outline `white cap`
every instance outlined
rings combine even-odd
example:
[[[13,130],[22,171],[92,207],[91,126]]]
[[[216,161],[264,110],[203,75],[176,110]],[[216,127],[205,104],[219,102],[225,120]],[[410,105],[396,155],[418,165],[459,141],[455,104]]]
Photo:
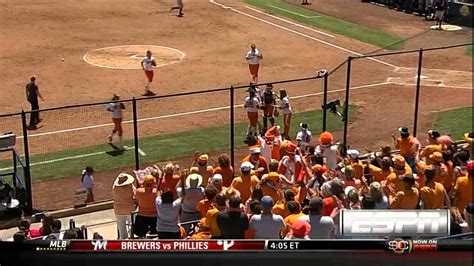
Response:
[[[355,149],[349,149],[348,151],[347,149],[347,154],[350,158],[355,159],[360,155],[359,151]]]
[[[253,164],[247,161],[242,163],[240,168],[241,170],[242,171],[247,172],[253,169],[254,168]]]
[[[222,182],[223,180],[223,178],[221,174],[214,174],[214,176],[212,178],[212,182]]]

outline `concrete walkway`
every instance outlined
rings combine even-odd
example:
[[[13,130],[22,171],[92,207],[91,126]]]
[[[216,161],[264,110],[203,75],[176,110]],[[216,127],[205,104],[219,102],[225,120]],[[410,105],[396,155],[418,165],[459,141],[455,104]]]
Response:
[[[84,225],[88,228],[88,238],[91,239],[94,232],[98,232],[100,234],[106,239],[117,239],[117,232],[114,213],[113,209],[112,209],[68,217],[58,219],[62,222],[62,230],[69,229],[69,220],[74,218],[77,227]],[[0,238],[4,240],[12,237],[14,233],[18,231],[18,228],[13,228],[6,230],[0,230]],[[41,223],[35,223],[30,226],[36,229],[41,228]]]

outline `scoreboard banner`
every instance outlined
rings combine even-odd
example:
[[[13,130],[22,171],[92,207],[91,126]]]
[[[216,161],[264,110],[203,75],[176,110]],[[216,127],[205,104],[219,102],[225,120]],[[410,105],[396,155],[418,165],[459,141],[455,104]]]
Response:
[[[469,240],[463,240],[441,239],[443,240],[429,239],[405,240],[400,239],[388,240],[381,239],[369,240],[336,239],[332,240],[231,240],[187,241],[183,240],[173,241],[144,240],[40,240],[28,241],[24,243],[4,242],[0,242],[0,250],[5,251],[26,251],[49,252],[263,252],[286,251],[352,251],[356,250],[361,251],[383,252],[388,251],[398,253],[420,252],[433,251],[471,251],[473,248],[473,242]]]

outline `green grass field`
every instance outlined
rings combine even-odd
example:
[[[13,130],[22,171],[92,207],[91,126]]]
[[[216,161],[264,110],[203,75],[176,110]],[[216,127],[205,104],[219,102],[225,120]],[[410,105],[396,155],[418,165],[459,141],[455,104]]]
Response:
[[[132,166],[135,164],[134,149],[123,150],[115,150],[109,143],[95,146],[84,147],[49,153],[30,155],[31,172],[33,181],[42,181],[50,179],[78,175],[85,166],[91,165],[98,171],[109,170]],[[224,152],[230,148],[230,141],[229,124],[215,127],[204,128],[178,133],[157,135],[152,137],[140,138],[139,146],[147,155],[139,157],[142,166],[150,162],[163,162],[183,157],[192,157],[195,151],[206,152],[223,150]],[[320,110],[292,114],[291,137],[297,133],[299,122],[306,122],[310,126],[310,130],[316,134],[320,132],[322,127],[322,114]],[[245,146],[244,141],[247,123],[235,123],[235,143],[237,147]],[[328,130],[335,130],[344,127],[341,118],[328,113]],[[0,169],[11,167],[11,160],[0,161]],[[125,141],[122,145],[132,147],[134,143]],[[351,106],[350,111],[351,121],[355,109]],[[280,117],[276,123],[282,125]]]
[[[468,46],[468,47],[466,51],[466,55],[471,56],[472,58],[473,54],[473,46],[472,45]]]
[[[438,112],[431,128],[438,130],[442,134],[451,134],[452,138],[456,140],[462,139],[463,135],[467,132],[473,132],[473,126],[472,122],[473,116],[473,106],[467,107],[450,110]]]
[[[334,33],[342,35],[370,44],[383,48],[392,50],[396,50],[403,46],[403,38],[395,35],[346,21],[318,13],[293,5],[285,3],[280,0],[240,0],[245,3],[279,16],[286,17],[297,22],[310,26],[322,29]]]

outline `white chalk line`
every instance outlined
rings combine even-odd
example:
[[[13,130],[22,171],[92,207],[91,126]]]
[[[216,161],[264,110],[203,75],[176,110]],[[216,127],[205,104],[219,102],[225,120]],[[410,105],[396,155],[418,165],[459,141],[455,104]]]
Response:
[[[41,162],[31,163],[30,166],[33,166],[58,162],[68,160],[98,155],[104,154],[108,153],[105,151],[100,151],[102,152],[97,152],[74,156],[65,157]],[[171,116],[181,116],[193,113],[201,113],[219,110],[230,109],[230,105],[221,107],[206,109],[183,113],[177,114],[154,117],[147,118],[138,120],[138,121],[153,120],[158,119],[167,118]],[[390,84],[390,82],[381,82],[383,83],[378,83],[359,86],[349,88],[351,91],[360,89],[369,88]],[[105,124],[71,129],[67,131],[75,131],[89,129],[92,127],[96,128],[97,127],[111,126],[113,123]],[[324,94],[321,92],[313,93],[294,96],[292,96],[291,99],[297,99],[320,95]],[[49,132],[41,133],[42,135],[49,134],[49,135],[62,133],[65,131],[53,131]],[[328,93],[334,93],[341,92],[345,91],[345,88],[336,90],[328,91]],[[141,156],[146,156],[145,152],[139,148],[137,149]],[[123,146],[124,150],[130,150],[134,149],[134,147]],[[11,167],[0,169],[0,171],[9,170],[14,168]],[[243,107],[243,104],[233,106],[236,107]],[[29,137],[36,136],[34,135],[29,135]],[[125,121],[128,122],[134,122],[132,121]],[[23,137],[17,137],[18,139]]]
[[[191,115],[222,110],[229,109],[231,106],[221,106],[223,107],[218,107],[198,110],[166,115],[137,119],[138,122],[148,121],[169,118]],[[112,123],[106,123],[104,124],[94,125],[76,128],[46,132],[42,133],[32,134],[28,135],[29,138],[32,137],[44,136],[57,134],[91,129],[103,127],[107,127],[115,125]],[[383,83],[378,83],[359,86],[349,88],[352,90],[367,88],[390,84],[390,82],[381,82]],[[324,92],[316,92],[318,93],[313,93],[301,95],[293,96],[290,98],[296,99],[308,97],[313,96],[322,95]],[[329,93],[334,93],[343,91],[346,89],[340,89],[338,90],[333,90],[327,92]],[[133,123],[133,120],[128,120],[121,123],[124,124]],[[243,104],[234,105],[234,108],[243,107]],[[22,139],[24,136],[17,136],[16,139]]]
[[[251,18],[262,22],[276,27],[290,32],[295,34],[312,40],[318,42],[325,44],[332,47],[349,53],[354,55],[363,56],[363,54],[347,49],[342,47],[323,40],[317,38],[300,32],[274,23],[261,18],[257,17],[236,9],[224,5],[219,3],[215,2],[215,0],[209,0],[210,3],[215,4],[225,9],[233,11],[240,14]],[[367,57],[367,59],[374,61],[393,68],[397,68],[397,66],[371,57]]]
[[[105,154],[111,151],[99,151],[101,152],[97,152],[84,154],[74,156],[70,156],[51,160],[42,161],[40,162],[30,163],[30,167],[40,165],[46,164],[55,163],[68,160],[77,159],[99,155]],[[124,146],[123,149],[127,151],[129,150],[133,150],[135,148],[133,147]],[[0,168],[0,171],[10,170],[14,168],[12,167],[8,167],[4,168]],[[139,148],[138,150],[141,156],[146,156],[146,154]]]
[[[279,17],[274,15],[269,14],[259,10],[253,8],[248,6],[245,6],[246,8],[258,13],[260,13],[262,14],[273,18],[290,24],[302,28],[327,36],[333,38],[335,38],[335,36],[322,31],[316,30],[316,29],[305,26]]]
[[[121,45],[119,46],[110,46],[92,50],[93,51],[86,52],[83,57],[83,60],[87,63],[94,66],[103,68],[119,70],[133,70],[142,69],[140,66],[136,67],[115,67],[102,65],[91,62],[87,59],[88,55],[93,52],[98,51],[114,48],[131,47],[142,47],[140,46],[148,47],[152,47],[165,49],[173,51],[178,53],[181,55],[179,59],[177,61],[173,61],[169,63],[156,64],[158,65],[154,67],[156,68],[169,65],[170,65],[181,62],[184,58],[185,57],[185,53],[177,49],[171,47],[155,45]]]
[[[267,4],[267,6],[283,11],[289,13],[305,18],[309,19],[314,18],[318,18],[322,16],[311,16],[303,15],[299,13],[295,12],[282,8],[269,4]]]

